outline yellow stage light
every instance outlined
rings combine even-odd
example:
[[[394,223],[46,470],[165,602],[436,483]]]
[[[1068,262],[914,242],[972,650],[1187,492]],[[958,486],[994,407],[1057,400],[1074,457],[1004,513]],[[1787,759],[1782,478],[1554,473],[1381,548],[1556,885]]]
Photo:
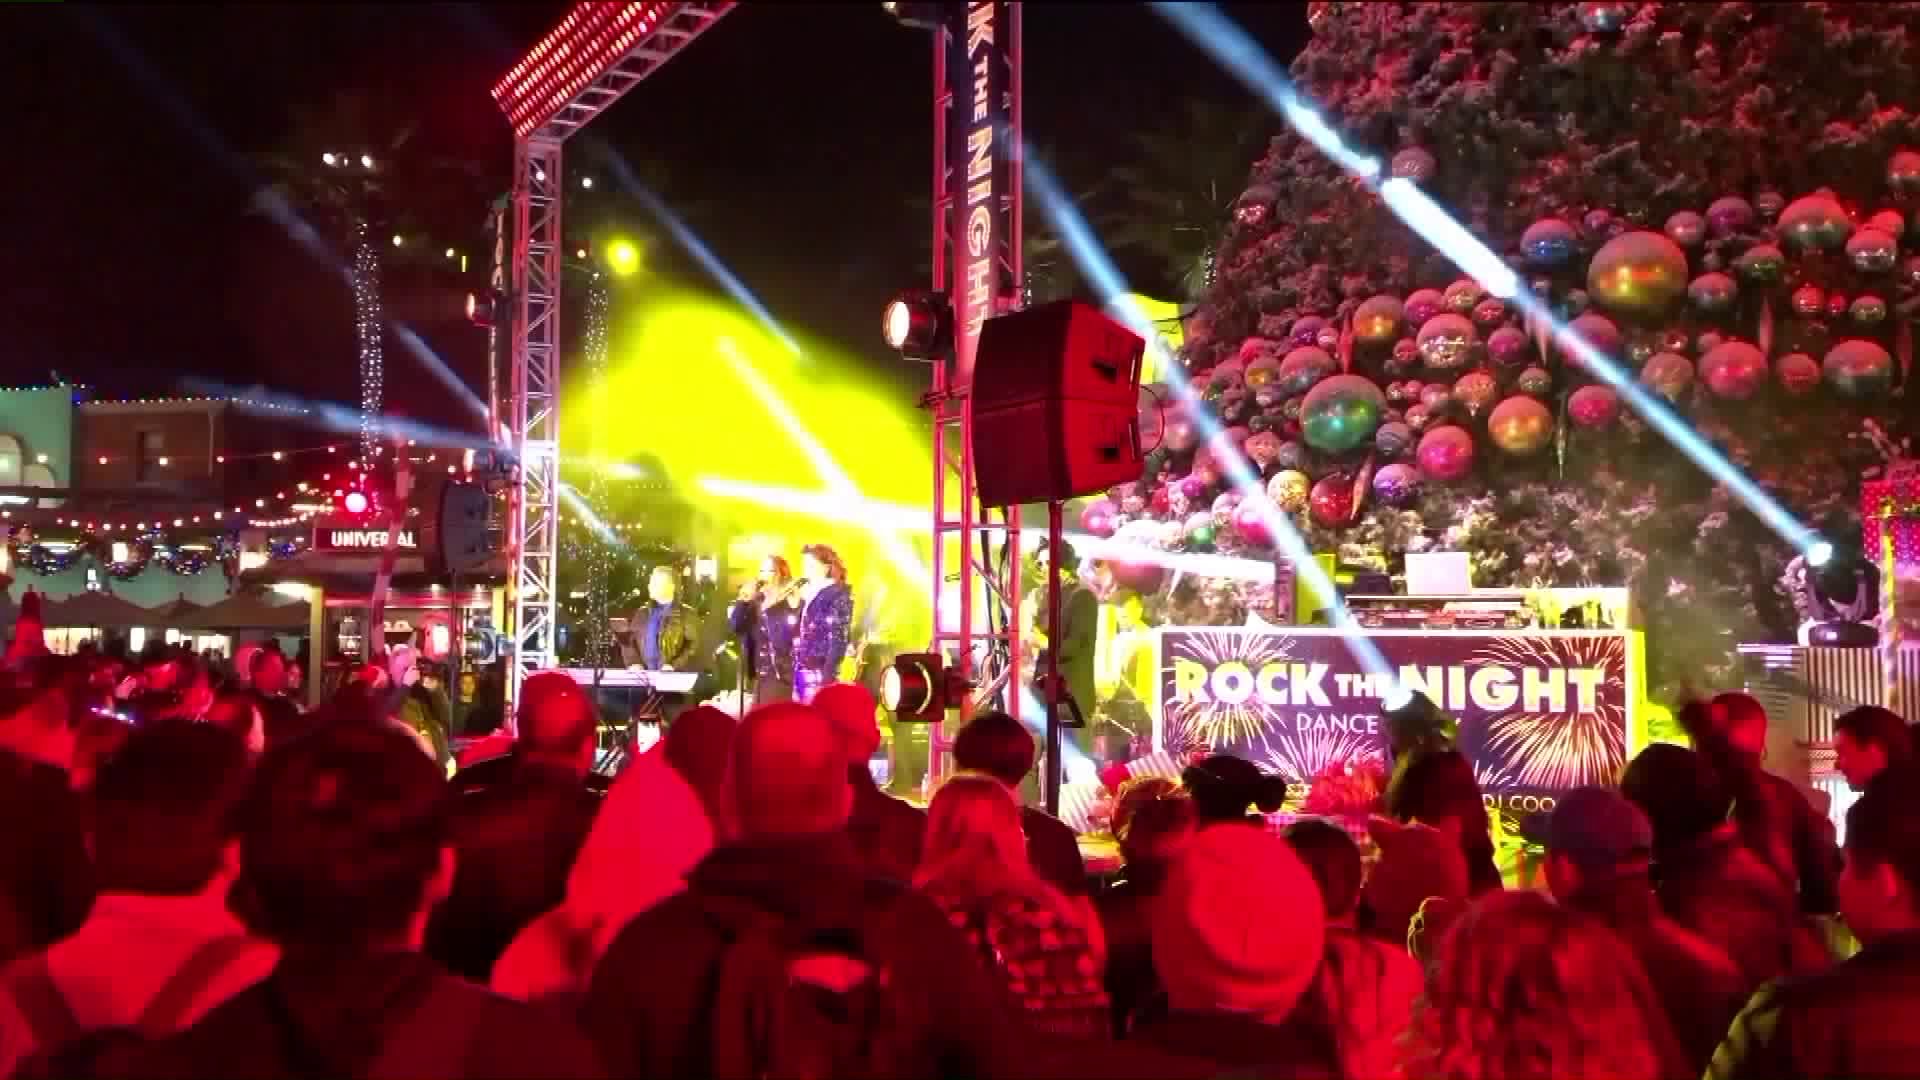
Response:
[[[607,250],[607,260],[609,269],[617,276],[624,277],[633,275],[640,268],[641,254],[637,245],[630,240],[620,239],[610,244]]]

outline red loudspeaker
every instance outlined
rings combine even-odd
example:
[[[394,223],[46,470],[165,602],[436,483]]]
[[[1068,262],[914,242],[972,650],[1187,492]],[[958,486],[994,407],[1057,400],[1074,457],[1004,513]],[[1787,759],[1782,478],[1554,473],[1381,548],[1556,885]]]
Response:
[[[979,499],[983,506],[997,507],[1071,499],[1139,478],[1143,466],[1138,425],[1138,392],[1144,341],[1124,326],[1082,301],[1066,300],[996,317],[983,323],[971,387],[974,468]]]

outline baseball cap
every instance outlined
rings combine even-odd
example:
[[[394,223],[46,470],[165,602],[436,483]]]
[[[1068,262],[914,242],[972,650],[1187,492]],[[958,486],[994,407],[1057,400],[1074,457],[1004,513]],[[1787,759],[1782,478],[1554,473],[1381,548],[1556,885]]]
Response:
[[[1585,786],[1571,790],[1559,798],[1552,813],[1531,817],[1522,831],[1526,838],[1547,848],[1550,853],[1566,856],[1584,867],[1610,869],[1633,860],[1650,857],[1653,845],[1652,827],[1644,813],[1615,789],[1598,786]]]

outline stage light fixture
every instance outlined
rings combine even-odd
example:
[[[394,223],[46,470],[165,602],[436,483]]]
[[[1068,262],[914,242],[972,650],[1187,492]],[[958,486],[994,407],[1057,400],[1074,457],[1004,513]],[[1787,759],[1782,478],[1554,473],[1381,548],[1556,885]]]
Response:
[[[938,359],[952,346],[952,315],[950,306],[943,297],[920,290],[910,290],[902,293],[889,302],[883,312],[882,327],[884,342],[910,359],[927,362]]]
[[[922,2],[898,2],[898,0],[889,0],[881,5],[885,11],[903,25],[911,28],[931,31],[941,29],[942,4]]]
[[[1829,542],[1821,541],[1815,543],[1808,548],[1806,554],[1806,565],[1811,568],[1818,569],[1827,565],[1833,558],[1835,551],[1834,546]]]
[[[466,298],[466,315],[469,321],[478,326],[493,327],[498,308],[496,292],[489,290],[484,292],[469,292]],[[329,447],[329,452],[333,452],[335,448]]]
[[[624,277],[632,275],[640,268],[640,252],[636,244],[628,240],[617,240],[608,247],[606,254],[608,268],[617,276]]]
[[[322,162],[328,166],[334,166],[338,160],[335,154],[331,152],[326,152],[322,154]]]
[[[370,155],[364,154],[360,158],[360,163],[364,169],[371,170],[374,168],[374,160]]]
[[[948,710],[958,707],[971,686],[957,671],[947,667],[944,658],[938,653],[899,654],[882,677],[882,703],[901,723],[933,723],[941,719]]]
[[[592,176],[582,176],[580,180],[580,185],[583,189],[590,190],[594,187],[594,182]]]

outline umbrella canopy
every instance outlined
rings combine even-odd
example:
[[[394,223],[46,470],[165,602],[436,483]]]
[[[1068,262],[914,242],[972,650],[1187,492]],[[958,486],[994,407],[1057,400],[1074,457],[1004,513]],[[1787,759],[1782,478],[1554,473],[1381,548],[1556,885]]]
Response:
[[[263,630],[288,633],[304,632],[309,627],[309,605],[303,601],[275,604],[268,601],[264,594],[252,590],[233,594],[222,600],[190,614],[178,622],[177,627],[184,630],[224,631],[235,630]]]
[[[116,629],[144,626],[151,622],[153,616],[148,610],[103,591],[86,591],[45,605],[42,625],[49,627]]]
[[[156,605],[149,609],[157,624],[170,626],[202,610],[205,606],[189,600],[181,593],[175,600]]]

